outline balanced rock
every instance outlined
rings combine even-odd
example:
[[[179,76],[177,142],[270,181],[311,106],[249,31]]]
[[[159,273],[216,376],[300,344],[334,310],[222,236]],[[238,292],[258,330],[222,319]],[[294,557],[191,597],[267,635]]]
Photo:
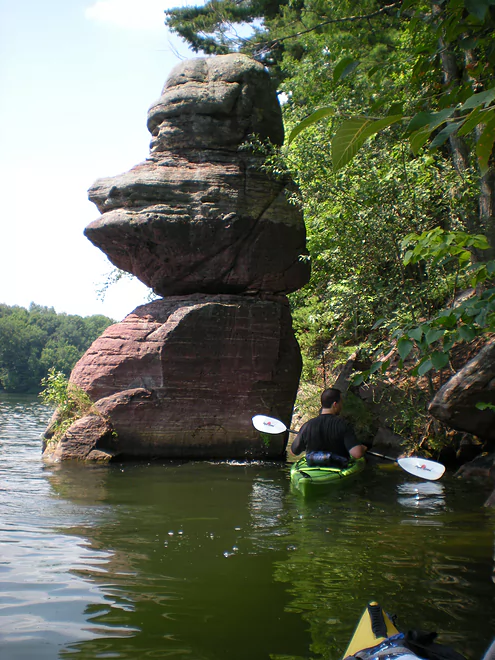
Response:
[[[95,407],[112,428],[113,434],[95,424],[96,438],[84,440],[88,451],[99,451],[99,456],[162,458],[279,458],[283,456],[286,440],[285,434],[263,438],[252,426],[251,417],[258,413],[276,416],[289,425],[301,368],[300,350],[294,337],[288,301],[283,297],[271,300],[241,296],[197,294],[183,297],[171,297],[138,307],[121,322],[107,328],[76,365],[71,376],[71,382],[83,388],[95,402]],[[70,439],[79,435],[76,429],[70,428],[56,449],[55,459],[80,458],[80,450]],[[48,459],[55,449],[49,444],[44,454]]]
[[[269,172],[262,151],[244,144],[253,140],[269,141],[277,146],[283,142],[283,126],[277,96],[262,65],[241,54],[187,60],[174,69],[166,83],[161,98],[149,109],[148,124],[152,136],[150,158],[122,175],[97,180],[89,191],[89,197],[97,206],[102,215],[85,229],[88,239],[103,251],[115,266],[134,275],[161,296],[182,295],[196,292],[235,294],[263,292],[283,294],[296,290],[308,282],[310,271],[305,244],[305,229],[301,209],[293,202],[298,190],[289,175]]]
[[[432,415],[454,429],[470,433],[485,441],[495,442],[495,412],[489,408],[481,410],[476,407],[476,403],[485,403],[495,405],[495,339],[491,339],[487,343],[475,357],[471,360],[440,389],[430,404],[429,409]]]

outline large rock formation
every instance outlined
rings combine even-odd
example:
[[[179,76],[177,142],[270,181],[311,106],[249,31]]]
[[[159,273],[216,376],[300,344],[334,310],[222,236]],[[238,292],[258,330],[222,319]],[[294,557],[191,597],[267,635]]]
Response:
[[[429,406],[431,414],[454,429],[470,433],[485,441],[495,443],[495,412],[489,408],[481,410],[476,407],[476,403],[487,403],[495,406],[495,338],[487,343],[482,350],[448,381],[438,392]]]
[[[309,265],[306,259],[305,231],[301,210],[289,199],[296,192],[291,178],[269,175],[263,168],[264,156],[242,145],[255,136],[279,145],[284,139],[279,103],[266,73],[261,65],[240,54],[188,61],[174,69],[164,88],[161,98],[148,111],[148,126],[153,136],[149,158],[123,175],[96,181],[88,195],[103,215],[87,227],[84,234],[119,268],[131,272],[160,296],[197,293],[291,292],[303,286],[309,279]]]
[[[96,405],[91,414],[71,426],[58,443],[48,443],[44,455],[56,459],[108,460],[112,457],[211,458],[283,457],[286,435],[263,438],[252,427],[251,416],[258,413],[274,415],[289,425],[301,368],[300,350],[294,337],[286,293],[301,287],[310,279],[301,209],[290,201],[296,188],[288,175],[274,175],[264,167],[264,154],[245,143],[269,141],[278,146],[283,140],[283,128],[278,100],[263,66],[239,54],[184,62],[172,71],[160,98],[149,110],[148,125],[152,137],[150,158],[123,175],[95,182],[88,194],[103,215],[87,227],[84,234],[117,266],[134,274],[164,299],[137,308],[121,322],[108,328],[76,365],[70,381],[87,392]]]
[[[89,394],[104,417],[109,418],[118,437],[112,448],[106,435],[99,446],[88,445],[89,450],[99,449],[124,456],[180,458],[206,458],[267,456],[280,457],[284,450],[284,436],[272,436],[268,445],[253,428],[250,417],[257,412],[267,410],[289,422],[301,367],[299,350],[292,331],[290,312],[285,301],[265,301],[249,297],[196,295],[184,297],[172,297],[139,307],[121,322],[109,327],[93,344],[73,370],[71,381]],[[66,444],[71,453],[72,445]]]

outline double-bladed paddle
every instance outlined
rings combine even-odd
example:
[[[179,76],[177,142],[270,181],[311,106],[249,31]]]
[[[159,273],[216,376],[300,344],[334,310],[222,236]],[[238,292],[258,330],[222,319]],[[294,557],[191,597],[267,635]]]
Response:
[[[445,471],[445,466],[437,462],[418,457],[407,457],[398,459],[368,450],[367,454],[397,463],[402,469],[411,474],[420,478],[433,481],[441,478]],[[252,422],[254,426],[258,431],[270,434],[279,434],[286,431],[296,434],[298,432],[287,428],[285,424],[280,420],[262,415],[257,415],[252,418]]]

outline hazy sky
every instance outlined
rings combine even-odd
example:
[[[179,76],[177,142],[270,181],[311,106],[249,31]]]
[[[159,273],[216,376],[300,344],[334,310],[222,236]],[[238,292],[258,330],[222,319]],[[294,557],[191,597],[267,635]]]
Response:
[[[150,136],[146,128],[147,109],[158,97],[171,68],[180,61],[177,52],[184,58],[194,56],[178,38],[171,36],[164,26],[164,9],[181,4],[180,0],[10,0],[0,0],[0,303],[27,307],[31,302],[52,307],[57,311],[83,315],[104,314],[119,320],[144,301],[148,290],[139,282],[121,282],[110,289],[103,303],[98,300],[96,292],[112,267],[105,256],[84,237],[82,229],[100,214],[87,197],[87,189],[96,178],[124,172],[147,157]]]

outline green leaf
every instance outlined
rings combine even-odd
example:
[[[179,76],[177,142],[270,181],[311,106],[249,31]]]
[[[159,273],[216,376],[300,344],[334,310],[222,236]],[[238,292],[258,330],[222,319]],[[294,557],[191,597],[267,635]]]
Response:
[[[428,128],[424,129],[421,129],[411,134],[409,139],[410,143],[411,150],[415,156],[416,156],[427,141],[432,131]]]
[[[481,266],[477,271],[475,274],[475,276],[470,279],[470,284],[474,289],[480,282],[484,282],[487,279],[488,275],[485,266]]]
[[[408,335],[410,338],[420,342],[423,334],[423,329],[420,327],[418,327],[408,331]]]
[[[387,111],[387,115],[390,116],[395,115],[399,115],[399,114],[403,115],[404,111],[404,104],[400,102],[396,102],[391,105]]]
[[[404,256],[403,261],[404,265],[408,265],[414,255],[414,251],[412,250],[407,250]]]
[[[364,381],[366,376],[369,375],[369,372],[362,372],[354,375],[351,380],[353,385],[356,386],[361,385]]]
[[[467,235],[468,237],[466,241],[466,245],[475,247],[479,249],[489,249],[490,245],[487,239],[484,235]]]
[[[406,133],[412,133],[417,131],[429,125],[432,113],[424,112],[420,112],[413,116],[410,121],[406,128]]]
[[[491,155],[494,141],[495,141],[495,115],[486,125],[481,135],[478,140],[476,147],[476,153],[481,175],[485,175],[488,170],[489,166],[489,159]]]
[[[371,366],[369,371],[371,375],[372,374],[375,373],[380,370],[382,366],[382,362],[380,361],[375,361]]]
[[[485,123],[488,121],[490,121],[495,111],[493,108],[483,109],[479,108],[475,108],[470,114],[466,116],[458,132],[458,136],[461,137],[467,134],[471,131],[477,126],[481,123]]]
[[[372,327],[371,329],[374,330],[380,327],[386,320],[384,317],[382,317],[378,319]]]
[[[336,83],[344,78],[354,71],[361,62],[354,60],[354,58],[347,56],[340,60],[336,65],[333,72],[333,79],[334,83]]]
[[[476,316],[474,320],[482,329],[486,326],[487,316],[488,313],[486,308],[483,308]]]
[[[443,23],[443,25],[440,29],[444,32],[446,42],[451,43],[457,40],[460,35],[464,34],[466,28],[464,23],[458,19],[455,13],[445,20]],[[459,4],[458,0],[454,0],[453,4]]]
[[[458,129],[462,122],[457,121],[449,123],[438,133],[430,144],[429,149],[432,150],[437,147],[445,143],[448,138]]]
[[[405,359],[409,355],[415,344],[408,339],[403,337],[399,341],[397,345],[398,351],[401,359]]]
[[[426,332],[426,341],[428,345],[430,345],[441,338],[442,338],[445,333],[445,329],[438,329],[432,328]]]
[[[476,93],[469,97],[463,104],[460,109],[462,111],[478,107],[482,105],[487,105],[495,99],[495,86],[483,92]]]
[[[436,320],[436,323],[446,328],[454,328],[457,322],[456,316],[452,313],[446,313],[444,314],[440,313]]]
[[[475,17],[482,22],[484,20],[488,10],[488,3],[484,0],[464,0],[465,7],[470,14]]]
[[[467,325],[461,325],[458,329],[458,333],[460,337],[464,340],[469,342],[473,340],[474,339],[476,335],[476,331],[471,326]]]
[[[449,354],[441,351],[434,351],[430,358],[434,368],[438,370],[442,369],[448,365],[449,361]]]
[[[414,6],[416,0],[404,0],[398,9],[399,12],[403,12],[407,11],[410,7]]]
[[[465,37],[467,38],[463,38],[459,39],[458,43],[460,47],[464,50],[471,50],[477,47],[478,43],[476,38],[472,37]]]
[[[411,18],[407,27],[408,31],[412,34],[414,34],[416,30],[416,26],[417,26],[419,22],[421,17],[421,14],[418,9],[418,11],[416,11],[412,18]],[[404,3],[402,3],[401,8],[404,12]],[[400,9],[398,13],[400,15],[401,11]]]
[[[425,112],[421,112],[412,117],[406,129],[407,133],[412,133],[427,126],[430,130],[430,132],[442,124],[454,114],[456,107],[449,107],[437,112],[431,113]]]
[[[428,358],[428,359],[422,362],[419,366],[417,372],[419,376],[423,376],[424,375],[433,368],[433,364],[431,359]]]
[[[410,244],[418,241],[420,237],[415,233],[411,233],[407,235],[406,235],[402,241],[401,242],[401,249],[404,249]]]
[[[335,135],[332,141],[332,158],[334,171],[339,170],[350,162],[360,148],[368,138],[387,127],[402,120],[402,115],[397,115],[375,120],[364,117],[356,117],[342,123]]]
[[[443,351],[447,353],[452,349],[455,344],[457,340],[457,333],[455,332],[450,332],[445,335],[444,334],[443,343]]]
[[[487,402],[479,402],[477,403],[476,404],[476,408],[480,410],[488,410],[495,411],[495,405],[492,404]]]
[[[335,110],[332,108],[327,106],[318,109],[299,123],[299,124],[294,127],[291,132],[288,139],[288,145],[292,144],[291,143],[303,130],[324,118],[331,116],[335,114]]]

